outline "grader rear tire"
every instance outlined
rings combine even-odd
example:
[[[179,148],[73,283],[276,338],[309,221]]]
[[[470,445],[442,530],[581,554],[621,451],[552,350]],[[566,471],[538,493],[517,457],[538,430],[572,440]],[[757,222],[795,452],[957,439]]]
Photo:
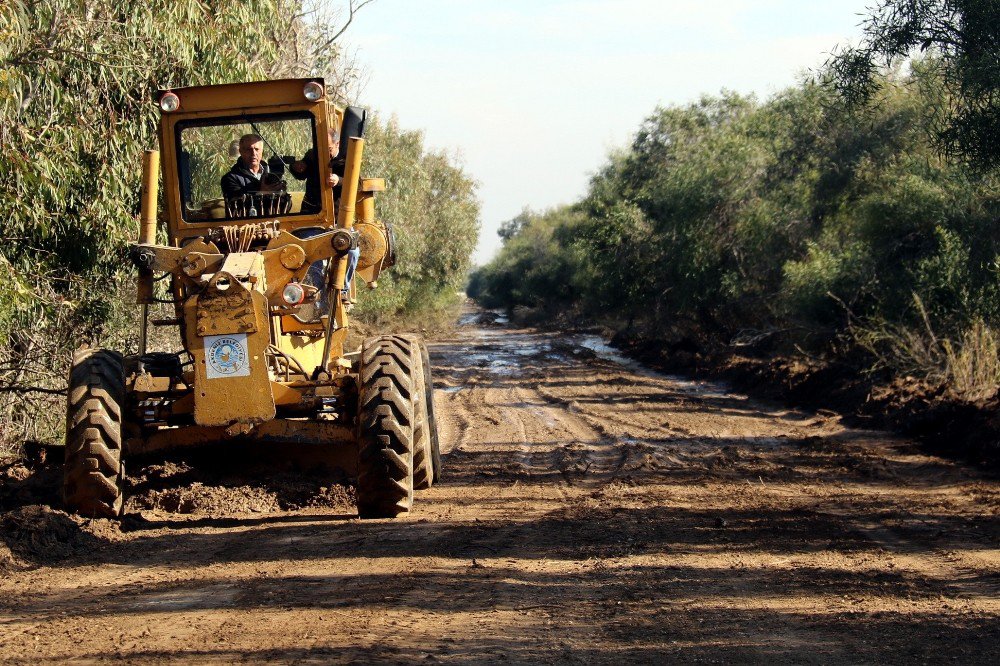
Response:
[[[88,517],[116,517],[120,515],[123,503],[122,428],[125,387],[122,354],[107,350],[86,349],[75,352],[69,378],[63,491],[65,504],[69,510]]]
[[[411,340],[401,336],[381,336],[366,340],[362,346],[359,403],[359,446],[357,495],[358,513],[361,518],[386,518],[395,517],[410,510],[413,499],[413,458],[415,369]]]
[[[428,436],[427,444],[433,472],[432,477],[432,483],[437,483],[440,479],[442,464],[441,460],[439,434],[436,422],[433,394],[433,381],[428,348],[422,340],[419,345],[420,350],[424,384],[424,392],[427,414],[426,429]]]
[[[406,335],[411,343],[411,351],[415,368],[414,379],[415,388],[414,393],[414,490],[423,490],[431,487],[435,479],[432,445],[432,435],[430,419],[430,396],[427,389],[427,380],[430,370],[429,366],[425,364],[423,356],[423,343],[420,337],[415,335]]]

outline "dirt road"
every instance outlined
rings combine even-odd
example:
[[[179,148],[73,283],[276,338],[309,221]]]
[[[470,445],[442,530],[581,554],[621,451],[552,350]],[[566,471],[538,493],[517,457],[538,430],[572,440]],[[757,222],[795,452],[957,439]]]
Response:
[[[1000,658],[1000,484],[966,467],[923,455],[910,443],[879,433],[846,429],[833,414],[806,413],[753,401],[715,386],[661,376],[612,359],[596,339],[512,329],[489,314],[469,311],[454,336],[431,344],[447,476],[443,483],[418,495],[414,512],[405,519],[361,523],[352,517],[350,491],[322,476],[278,467],[256,474],[182,460],[130,470],[135,479],[123,526],[105,521],[82,522],[40,506],[49,468],[7,468],[1,528],[15,559],[0,584],[0,660],[10,664],[82,661],[168,662],[629,663],[997,663]]]

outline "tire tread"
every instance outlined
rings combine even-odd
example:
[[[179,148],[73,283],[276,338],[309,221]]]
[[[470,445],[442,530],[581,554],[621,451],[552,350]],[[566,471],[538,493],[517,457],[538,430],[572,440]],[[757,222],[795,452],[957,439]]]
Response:
[[[67,397],[66,444],[64,468],[63,494],[65,503],[70,510],[89,517],[117,517],[121,511],[123,500],[121,488],[123,476],[122,453],[122,405],[125,395],[123,356],[117,352],[100,349],[86,349],[75,352],[69,378]]]

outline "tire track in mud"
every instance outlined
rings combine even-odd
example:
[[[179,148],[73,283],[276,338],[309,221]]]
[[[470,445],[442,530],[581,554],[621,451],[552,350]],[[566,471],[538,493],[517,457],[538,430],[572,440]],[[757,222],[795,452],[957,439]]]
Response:
[[[457,385],[462,408],[491,424],[517,447],[509,452],[510,460],[503,471],[512,475],[530,478],[557,470],[567,484],[602,483],[611,479],[628,454],[617,439],[609,436],[600,421],[581,414],[538,390],[531,379],[554,358],[564,362],[566,357],[554,353],[543,335],[521,333],[511,336],[483,336],[477,332],[473,344],[458,347],[471,347],[482,359],[477,367],[485,369],[484,376],[449,377],[449,383],[465,381],[467,386]],[[447,367],[458,367],[457,360],[443,354],[442,363]],[[466,443],[468,434],[462,433],[461,444]]]
[[[869,440],[881,437],[879,433],[845,432],[834,415],[805,413],[756,402],[715,385],[702,386],[643,371],[639,377],[614,363],[594,358],[587,364],[586,355],[575,371],[582,368],[600,378],[600,388],[567,392],[567,383],[535,371],[541,364],[536,357],[519,371],[503,370],[504,377],[515,374],[522,387],[516,394],[517,413],[508,417],[516,421],[517,439],[525,440],[526,422],[557,421],[573,438],[534,456],[535,465],[561,470],[566,486],[600,487],[650,471],[673,471],[699,478],[742,475],[749,486],[758,484],[768,495],[808,497],[815,490],[775,488],[773,476],[800,476],[789,461],[768,462],[769,457],[795,456],[798,441],[810,447],[831,437],[843,444],[831,445],[844,459],[863,452]],[[826,660],[851,662],[859,645],[842,648],[839,641],[815,627],[786,625],[766,636],[777,636],[790,645],[827,644]],[[974,570],[937,565],[937,556],[929,558],[918,544],[921,565],[907,570],[916,575],[938,569],[945,579],[971,578],[978,584],[986,583],[986,605],[977,612],[993,612],[996,608],[993,583],[983,579],[984,571],[996,566],[996,550]],[[884,527],[877,533],[864,526],[848,509],[838,515],[818,513],[830,517],[836,527],[853,532],[878,549],[907,550],[913,545],[897,536],[887,540]],[[504,345],[539,347],[539,335],[517,332],[495,346],[495,354],[512,354]],[[654,419],[633,410],[638,392],[648,399]],[[769,651],[748,650],[768,661]],[[718,517],[716,525],[726,527],[729,521]],[[535,356],[547,356],[547,350],[538,349]],[[881,562],[891,570],[892,559]],[[556,356],[565,362],[566,354]]]

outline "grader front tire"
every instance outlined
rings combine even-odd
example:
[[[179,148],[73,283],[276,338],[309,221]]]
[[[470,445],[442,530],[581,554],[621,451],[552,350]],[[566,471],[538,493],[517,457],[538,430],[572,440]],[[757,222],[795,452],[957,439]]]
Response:
[[[75,353],[69,381],[64,472],[64,501],[69,510],[88,517],[116,517],[120,515],[123,503],[122,488],[123,473],[122,460],[122,408],[125,397],[123,357],[115,351],[86,349]]]
[[[381,336],[366,340],[362,347],[360,375],[359,412],[359,446],[357,495],[358,513],[361,518],[391,518],[410,511],[413,499],[413,458],[415,369],[411,341],[401,336]]]
[[[422,490],[430,488],[434,481],[433,455],[431,445],[430,417],[426,379],[430,370],[429,366],[425,365],[422,354],[422,339],[415,335],[403,335],[410,341],[414,372],[414,464],[414,490]]]

